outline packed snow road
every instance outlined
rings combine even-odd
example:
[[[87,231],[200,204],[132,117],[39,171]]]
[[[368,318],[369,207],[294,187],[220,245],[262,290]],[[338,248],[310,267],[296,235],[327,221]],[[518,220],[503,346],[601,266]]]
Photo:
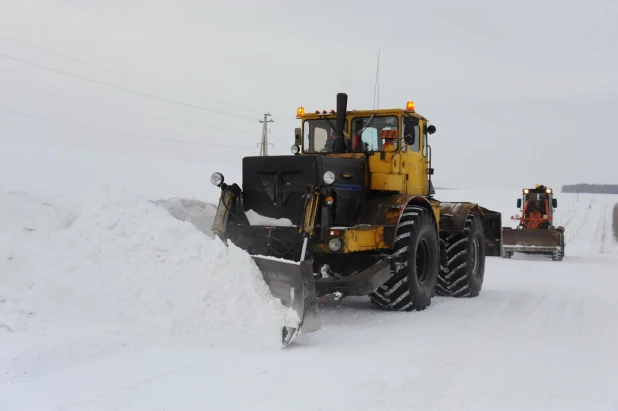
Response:
[[[18,191],[0,190],[0,410],[332,410],[618,410],[618,300],[618,247],[612,233],[612,212],[618,196],[559,195],[558,220],[566,229],[566,257],[561,263],[545,258],[515,255],[512,259],[488,258],[481,295],[473,299],[436,298],[424,312],[393,313],[377,310],[364,297],[321,306],[322,330],[299,338],[286,350],[279,350],[277,332],[289,314],[264,291],[264,286],[245,254],[201,233],[210,225],[199,216],[212,214],[212,209],[194,200],[150,201],[129,193],[105,189],[82,201],[49,200]],[[475,201],[504,213],[506,225],[518,194],[514,192],[445,190],[438,193],[438,199]],[[34,179],[23,187],[38,187]]]

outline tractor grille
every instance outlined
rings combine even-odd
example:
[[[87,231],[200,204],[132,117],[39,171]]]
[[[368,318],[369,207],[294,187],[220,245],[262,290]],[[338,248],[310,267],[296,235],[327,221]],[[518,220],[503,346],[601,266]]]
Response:
[[[243,159],[243,206],[245,211],[252,210],[265,217],[290,219],[294,224],[298,224],[299,214],[302,210],[302,196],[307,189],[308,185],[318,183],[317,170],[318,166],[315,156],[269,156],[267,157],[247,157]]]

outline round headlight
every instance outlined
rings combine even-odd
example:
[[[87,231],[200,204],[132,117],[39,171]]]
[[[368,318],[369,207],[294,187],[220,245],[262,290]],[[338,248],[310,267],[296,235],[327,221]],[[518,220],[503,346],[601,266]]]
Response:
[[[326,171],[323,176],[323,179],[325,183],[329,185],[334,183],[335,181],[335,174],[331,171]]]
[[[528,195],[529,191],[528,189],[524,189],[523,191],[526,195],[527,193]]]
[[[340,250],[342,246],[341,240],[338,238],[331,238],[328,243],[328,245],[329,249],[333,252],[336,252]]]
[[[220,186],[223,182],[224,181],[224,177],[221,173],[217,172],[216,172],[211,175],[211,183],[216,186]]]
[[[292,154],[297,155],[300,151],[300,147],[296,145],[292,145],[291,148],[291,150]]]
[[[552,192],[553,191],[549,188],[547,188],[546,191],[547,194],[551,194]]]

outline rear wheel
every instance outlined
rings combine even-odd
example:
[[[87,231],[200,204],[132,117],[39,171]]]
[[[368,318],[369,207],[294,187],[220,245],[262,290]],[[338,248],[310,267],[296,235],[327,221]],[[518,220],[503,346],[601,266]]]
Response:
[[[428,209],[417,206],[407,206],[402,215],[396,235],[394,254],[402,257],[402,264],[398,266],[396,273],[384,284],[377,290],[369,296],[372,302],[383,309],[408,311],[425,309],[431,302],[436,284],[439,265],[439,259],[438,236],[435,223]]]
[[[481,221],[476,214],[471,213],[467,218],[462,232],[450,235],[443,239],[442,245],[445,249],[447,260],[446,266],[441,266],[436,287],[436,294],[441,296],[462,297],[476,297],[480,293],[484,277],[485,261],[485,241]]]

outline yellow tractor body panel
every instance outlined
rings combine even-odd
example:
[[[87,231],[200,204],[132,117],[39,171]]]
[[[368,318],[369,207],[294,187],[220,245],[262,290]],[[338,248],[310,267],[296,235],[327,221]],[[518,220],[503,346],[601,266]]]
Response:
[[[406,177],[405,194],[420,195],[426,195],[429,191],[429,182],[428,178],[429,164],[429,159],[423,149],[426,145],[426,137],[425,133],[420,133],[420,140],[417,151],[407,146],[405,152],[402,152],[402,174]],[[427,123],[425,119],[420,119],[419,123],[419,127],[422,131]]]
[[[382,153],[376,153],[369,156],[370,189],[378,191],[393,191],[398,193],[405,194],[405,176],[401,174],[402,160],[401,152],[384,152]]]
[[[350,227],[343,231],[343,252],[346,253],[369,251],[381,249],[389,249],[388,245],[384,242],[384,227],[361,227]]]
[[[384,234],[385,227],[381,226],[353,226],[349,227],[334,228],[330,230],[324,244],[320,244],[316,245],[315,249],[320,252],[325,253],[332,253],[328,247],[328,243],[331,239],[336,238],[340,239],[342,243],[342,248],[338,253],[348,254],[351,253],[364,252],[383,249],[384,250],[391,248],[385,241]]]

